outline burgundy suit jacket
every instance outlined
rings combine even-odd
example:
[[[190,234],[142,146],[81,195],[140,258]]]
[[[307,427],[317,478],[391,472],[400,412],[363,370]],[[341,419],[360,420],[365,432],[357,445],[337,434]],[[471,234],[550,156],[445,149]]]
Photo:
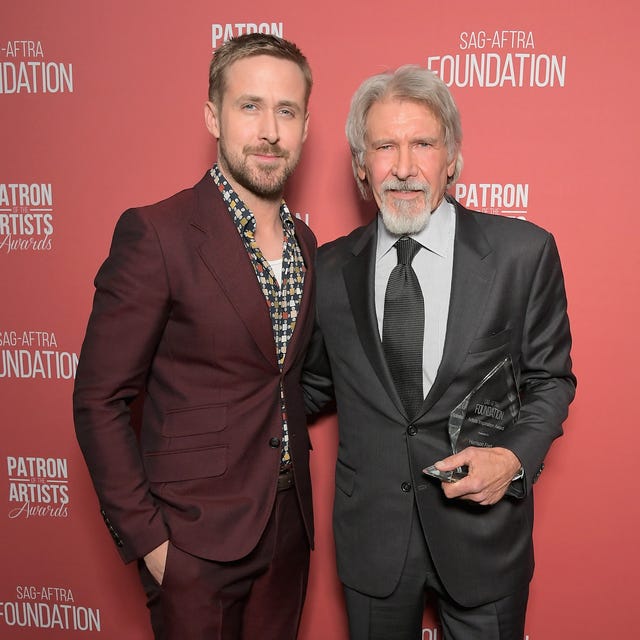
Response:
[[[239,234],[211,177],[207,174],[198,184],[152,206],[127,210],[117,223],[109,256],[96,275],[94,303],[80,357],[74,392],[75,430],[98,495],[104,518],[125,562],[142,557],[166,539],[191,554],[219,561],[231,561],[247,555],[257,544],[273,509],[279,466],[282,429],[279,388],[282,381],[286,398],[295,487],[311,545],[313,540],[312,500],[308,464],[310,446],[299,378],[312,327],[316,241],[310,229],[296,218],[295,229],[307,270],[298,320],[280,374],[267,304]],[[131,423],[131,403],[142,394],[144,398],[141,425],[138,434]]]

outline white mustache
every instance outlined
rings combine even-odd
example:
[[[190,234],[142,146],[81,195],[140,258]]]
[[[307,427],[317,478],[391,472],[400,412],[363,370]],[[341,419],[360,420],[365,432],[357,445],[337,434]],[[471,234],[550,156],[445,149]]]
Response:
[[[426,194],[430,193],[429,184],[418,181],[407,180],[407,181],[395,179],[391,179],[381,183],[381,188],[383,192],[390,191],[420,191]]]

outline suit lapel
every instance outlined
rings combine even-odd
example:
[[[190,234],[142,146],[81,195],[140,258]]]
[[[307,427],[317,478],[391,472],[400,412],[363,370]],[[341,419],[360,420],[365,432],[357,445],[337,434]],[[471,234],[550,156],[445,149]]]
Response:
[[[421,415],[427,412],[436,402],[451,383],[460,367],[477,332],[478,325],[482,318],[488,296],[495,274],[495,268],[491,255],[492,249],[483,232],[473,216],[453,200],[456,207],[456,229],[454,245],[454,258],[451,291],[446,336],[442,360],[434,383],[424,402]]]
[[[377,236],[377,219],[368,225],[352,249],[353,257],[344,264],[343,271],[344,279],[357,333],[367,356],[375,372],[395,405],[402,414],[406,416],[406,412],[397,391],[387,365],[378,329],[375,305],[375,267]]]
[[[196,185],[197,203],[191,222],[196,238],[197,251],[238,315],[241,321],[253,337],[259,349],[270,364],[274,367],[278,367],[271,321],[267,305],[241,238],[209,173]]]
[[[303,293],[295,328],[287,347],[284,365],[284,370],[288,371],[295,361],[298,354],[298,346],[304,335],[308,320],[313,311],[312,304],[315,298],[315,280],[312,247],[306,242],[303,234],[298,232],[299,225],[304,224],[296,220],[296,238],[300,247],[302,255],[306,268],[303,286]],[[311,321],[309,327],[314,323]]]

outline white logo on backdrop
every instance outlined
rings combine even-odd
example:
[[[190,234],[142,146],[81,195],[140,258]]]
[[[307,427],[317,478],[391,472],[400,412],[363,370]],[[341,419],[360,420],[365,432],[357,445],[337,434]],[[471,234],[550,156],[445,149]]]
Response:
[[[64,518],[68,517],[69,495],[68,464],[67,459],[63,458],[28,456],[7,456],[6,461],[7,475],[9,487],[8,493],[9,507],[8,515],[9,519],[26,518]]]
[[[422,631],[422,636],[421,640],[443,640],[443,636],[442,636],[440,628],[424,628]],[[523,640],[530,640],[530,635],[525,635]]]
[[[4,330],[0,329],[0,379],[7,378],[66,380],[75,378],[79,358],[77,353],[65,351],[60,349],[54,332],[39,330]]]
[[[0,254],[6,254],[36,251],[51,251],[53,244],[54,221],[53,192],[51,183],[0,183]]]
[[[0,623],[10,627],[48,629],[56,629],[78,631],[101,631],[101,614],[100,609],[77,605],[71,589],[65,587],[51,586],[19,585],[16,589],[15,601],[0,602]]]
[[[29,40],[10,40],[0,43],[0,94],[17,94],[24,93],[29,94],[70,93],[74,92],[73,73],[73,64],[46,60],[44,48],[41,41]]]
[[[284,30],[283,27],[283,22],[262,22],[258,23],[248,22],[238,22],[236,23],[213,23],[211,30],[211,43],[214,50],[227,41],[235,37],[252,33],[261,33],[274,35],[282,38]]]
[[[509,87],[531,87],[535,88],[564,87],[566,82],[567,56],[537,50],[533,31],[513,30],[492,30],[464,31],[459,34],[457,45],[457,52],[427,56],[427,68],[440,76],[447,86],[496,88]]]
[[[529,200],[529,184],[521,183],[508,183],[504,184],[496,183],[456,183],[454,192],[456,199],[465,207],[486,213],[501,215],[526,219]]]

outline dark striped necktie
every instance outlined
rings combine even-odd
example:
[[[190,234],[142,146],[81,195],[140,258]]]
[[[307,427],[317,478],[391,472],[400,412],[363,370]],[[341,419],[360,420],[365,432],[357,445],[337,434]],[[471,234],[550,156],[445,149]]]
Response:
[[[383,348],[392,377],[410,419],[414,417],[423,404],[423,374],[424,300],[417,276],[411,265],[412,260],[422,246],[410,237],[402,237],[395,243],[398,259],[398,263],[391,272],[387,286],[385,298],[383,325]]]

